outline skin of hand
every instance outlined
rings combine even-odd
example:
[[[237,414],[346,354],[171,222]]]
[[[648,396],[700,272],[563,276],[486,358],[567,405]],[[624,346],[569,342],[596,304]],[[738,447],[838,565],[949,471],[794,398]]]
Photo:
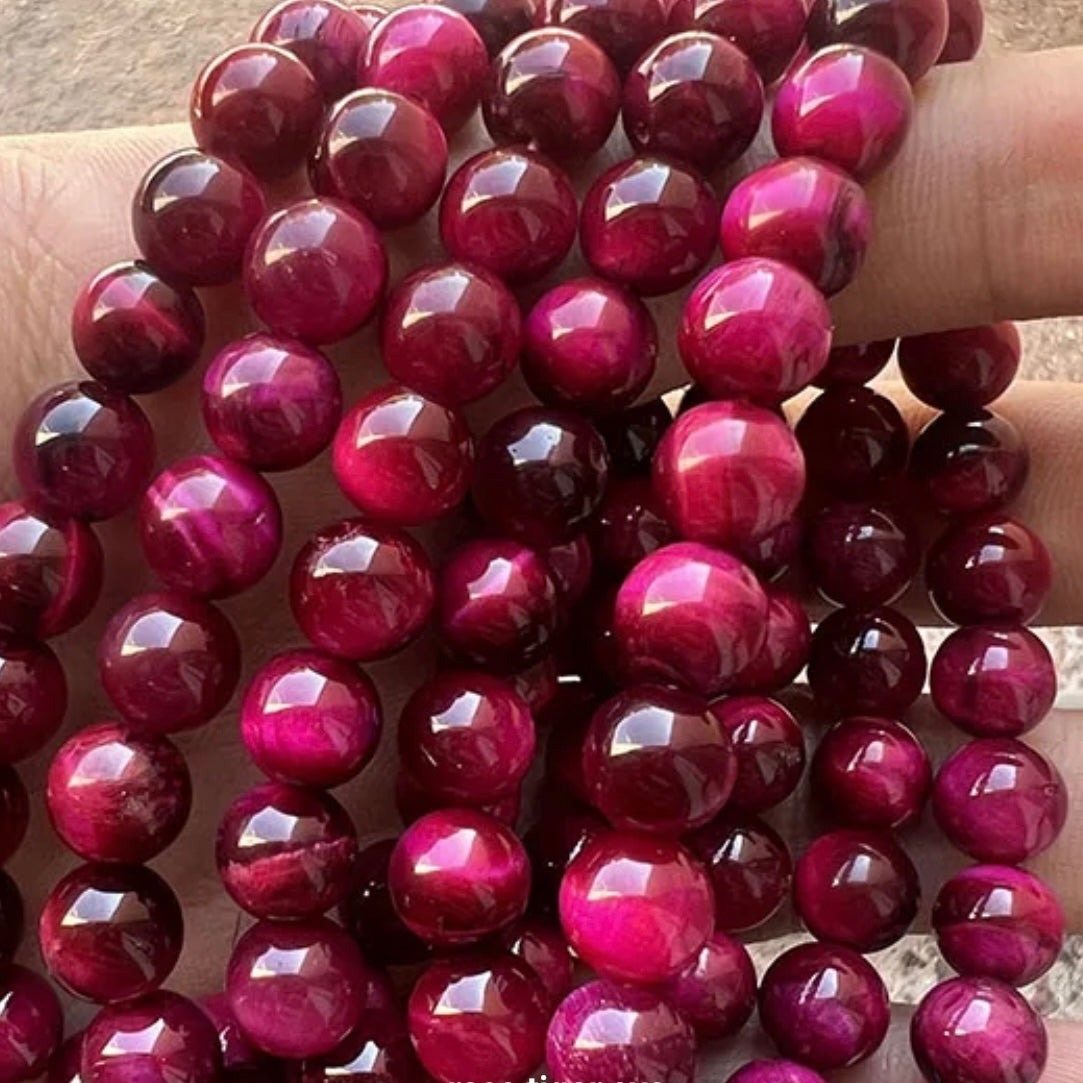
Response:
[[[1083,313],[1083,174],[1083,48],[1043,54],[1009,56],[936,70],[918,88],[914,128],[899,159],[871,187],[876,236],[861,278],[834,303],[840,344],[1002,320]],[[10,433],[25,403],[53,383],[82,376],[67,335],[71,303],[80,284],[104,265],[136,255],[129,231],[129,200],[142,173],[163,154],[192,143],[185,126],[0,139],[0,348],[7,388],[0,400],[0,428]],[[212,852],[216,825],[229,800],[260,779],[238,740],[236,697],[230,709],[204,729],[178,737],[191,766],[195,790],[193,817],[180,841],[154,863],[181,897],[187,924],[186,948],[169,986],[193,995],[217,991],[231,945],[244,922],[219,885]],[[1083,389],[1070,385],[1020,383],[995,407],[1023,430],[1032,452],[1032,479],[1014,511],[1047,539],[1057,567],[1057,583],[1044,617],[1049,624],[1083,623],[1083,554],[1077,546]],[[10,867],[34,916],[51,885],[78,862],[56,842],[43,811],[43,781],[52,750],[66,735],[113,714],[95,678],[95,642],[109,614],[128,597],[153,585],[139,558],[131,514],[98,529],[108,556],[104,599],[85,625],[54,643],[70,677],[71,705],[63,732],[52,747],[20,767],[35,804],[31,834]],[[302,642],[289,614],[286,580],[292,555],[314,528],[351,513],[323,457],[301,470],[271,478],[286,514],[283,554],[265,582],[224,606],[244,643],[246,676],[279,650]],[[394,659],[369,667],[383,694],[387,727],[379,756],[358,779],[336,793],[354,817],[362,837],[395,832],[393,727],[403,701],[434,664],[433,644],[425,639]],[[142,402],[156,428],[161,465],[195,450],[212,450],[199,419],[197,372],[176,387]],[[1083,930],[1083,873],[1074,857],[1083,849],[1083,816],[1074,815],[1058,844],[1033,864],[1061,893],[1071,930]],[[1058,711],[1028,739],[1060,765],[1075,801],[1083,800],[1083,721],[1076,712]],[[837,1078],[850,1082],[917,1083],[902,1011],[886,1045],[870,1062]],[[343,378],[347,402],[384,378],[372,328],[330,350]],[[922,871],[927,903],[950,872],[965,863],[928,824],[903,840]],[[433,214],[389,240],[393,283],[408,269],[442,258]],[[231,287],[205,293],[209,322],[208,353],[251,326],[239,288]],[[707,1055],[702,1078],[722,1081],[735,1065],[771,1051],[751,1024],[741,1039]],[[672,345],[681,296],[652,303],[664,345],[657,391],[684,383]],[[1045,1083],[1079,1078],[1072,1055],[1083,1040],[1083,1027],[1051,1023],[1051,1057]],[[817,825],[803,792],[769,816],[798,850]],[[908,719],[940,758],[961,739],[923,702]],[[528,396],[516,379],[470,413],[475,432]],[[628,154],[619,134],[600,158],[574,178],[580,190],[608,162]],[[889,392],[917,428],[931,415],[896,385]],[[483,144],[477,124],[454,140],[453,165]],[[454,533],[454,524],[438,524],[421,535],[436,558]],[[8,460],[0,464],[0,490],[7,499],[19,493]],[[92,1007],[68,1002],[72,1029],[88,1020]],[[23,961],[38,965],[32,929],[22,953]],[[912,613],[924,613],[916,590],[905,600]],[[279,203],[300,190],[286,186],[272,195]],[[583,267],[567,265],[557,275],[569,278]]]

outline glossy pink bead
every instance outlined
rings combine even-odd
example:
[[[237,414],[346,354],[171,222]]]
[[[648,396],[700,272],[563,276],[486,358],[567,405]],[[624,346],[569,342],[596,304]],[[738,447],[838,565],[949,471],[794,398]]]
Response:
[[[11,767],[4,766],[0,768],[0,866],[7,862],[19,849],[25,839],[29,824],[30,814],[29,796],[20,775]]]
[[[435,587],[431,565],[423,547],[405,532],[359,519],[347,519],[318,530],[298,553],[290,576],[290,602],[296,622],[313,645],[334,655],[358,661],[367,661],[393,654],[417,637],[427,622],[433,607]]]
[[[546,1045],[546,1061],[554,1077],[565,1080],[651,1080],[655,1083],[692,1083],[695,1071],[696,1047],[693,1029],[677,1010],[654,991],[605,981],[593,981],[576,989],[560,1004],[550,1023]]]
[[[178,461],[157,476],[146,491],[140,509],[140,538],[146,561],[168,588],[208,598],[222,598],[241,592],[263,578],[277,558],[282,542],[282,516],[275,493],[259,475],[242,465],[220,457],[198,455]]]
[[[1052,586],[1052,565],[1049,553],[1038,535],[1016,520],[992,513],[965,522],[946,531],[930,548],[926,562],[926,583],[935,606],[946,619],[956,624],[971,624],[992,621],[1029,623],[1040,613]]]
[[[627,71],[646,50],[665,35],[666,19],[666,0],[541,0],[545,21],[577,31],[600,45],[621,72]]]
[[[63,1014],[57,995],[45,979],[21,966],[12,966],[0,981],[0,1077],[13,1083],[36,1079],[44,1072],[51,1057],[60,1044],[63,1036]]]
[[[369,967],[350,935],[325,918],[301,922],[260,922],[250,928],[235,946],[228,965],[226,987],[230,1007],[245,1037],[259,1048],[277,1057],[296,1059],[327,1055],[345,1040],[362,1020],[367,1003],[371,1003],[371,986],[383,977]]]
[[[482,152],[467,160],[448,181],[441,203],[439,225],[443,245],[453,259],[477,264],[508,283],[516,285],[542,278],[562,262],[574,243],[577,225],[577,203],[575,194],[564,174],[549,160],[529,150],[517,148],[498,148]]]
[[[777,1059],[763,1059],[750,1062],[732,1074],[726,1083],[824,1083],[824,1078],[816,1071],[792,1061]]]
[[[513,923],[525,912],[530,888],[530,863],[521,843],[511,830],[483,813],[467,809],[444,809],[422,817],[406,829],[396,844],[389,867],[389,885],[395,909],[408,928],[430,944],[445,947],[474,942]]]
[[[807,944],[789,950],[774,962],[763,977],[759,998],[760,1022],[782,1054],[819,1070],[834,1070],[854,1065],[872,1055],[883,1042],[890,1024],[890,1010],[887,992],[878,973],[860,954],[839,945]]]
[[[858,385],[870,382],[883,371],[895,352],[896,340],[889,339],[864,344],[834,347],[829,354],[827,363],[814,382],[815,387],[825,388],[843,385]]]
[[[944,64],[968,61],[974,58],[980,50],[984,32],[984,10],[980,0],[948,0],[949,17],[947,39],[936,63]]]
[[[43,906],[39,922],[39,939],[43,959],[53,977],[73,994],[100,1003],[119,1003],[151,992],[169,977],[179,957],[183,940],[183,920],[180,905],[168,884],[152,871],[142,867],[115,868],[87,865],[75,869],[53,887]]]
[[[54,829],[67,846],[85,860],[138,865],[156,856],[176,839],[187,820],[192,798],[190,775],[180,751],[166,738],[158,736],[137,737],[115,722],[88,727],[68,740],[57,752],[49,768],[45,802]]]
[[[418,270],[403,280],[390,294],[383,316],[381,342],[385,367],[394,379],[435,401],[454,406],[483,397],[506,380],[518,361],[522,338],[520,308],[514,296],[500,280],[481,267],[450,263]]]
[[[21,943],[25,929],[25,909],[21,893],[17,885],[10,875],[0,869],[0,973],[7,971]]]
[[[959,872],[940,889],[931,917],[941,952],[948,963],[962,975],[993,978],[1022,988],[1046,974],[1056,961],[1064,944],[1065,914],[1056,894],[1039,878],[1025,870],[1004,866],[978,865]]]
[[[570,991],[573,985],[574,969],[573,960],[565,938],[559,928],[536,918],[528,918],[504,931],[500,938],[503,945],[532,969],[540,979],[547,995],[549,1007],[555,1007]]]
[[[447,139],[435,118],[421,105],[390,90],[370,86],[347,96],[334,107],[327,121],[310,168],[314,188],[321,195],[340,199],[360,211],[380,229],[398,229],[419,220],[436,202],[444,184],[448,158]]]
[[[568,941],[580,958],[602,977],[637,983],[661,983],[674,977],[698,956],[714,929],[714,903],[710,883],[702,866],[678,842],[629,833],[609,832],[587,842],[566,868],[559,895],[560,920]]]
[[[713,191],[696,172],[674,161],[647,155],[615,164],[596,180],[583,201],[579,239],[585,260],[595,272],[647,297],[675,292],[693,280],[713,254],[719,208]]]
[[[28,640],[0,638],[0,764],[11,764],[27,758],[42,749],[60,729],[68,704],[68,688],[64,670],[56,656],[48,646]]]
[[[496,144],[524,144],[556,159],[576,159],[591,156],[605,144],[615,124],[620,105],[621,82],[610,60],[596,43],[576,31],[553,27],[529,31],[506,46],[495,59],[483,105],[484,124]]]
[[[941,766],[933,788],[933,810],[940,828],[954,846],[978,861],[1017,865],[1049,848],[1059,836],[1067,820],[1068,790],[1055,764],[1030,747],[1016,740],[990,738],[975,740],[957,751]]]
[[[1021,359],[1021,340],[1016,326],[1008,321],[991,325],[905,338],[900,341],[898,358],[901,374],[913,394],[922,401],[939,409],[960,412],[977,410],[998,398],[1006,391],[1016,376]]]
[[[549,1000],[539,976],[525,963],[509,952],[492,952],[437,961],[422,973],[409,997],[408,1014],[410,1034],[420,1062],[435,1080],[447,1083],[463,1078],[520,1080],[540,1064],[544,1050]]]
[[[448,133],[455,132],[468,121],[478,105],[488,72],[489,62],[484,43],[466,18],[455,11],[437,5],[412,4],[391,12],[372,29],[358,73],[361,83],[397,92],[416,101],[431,113]]]
[[[852,717],[837,723],[822,739],[814,757],[811,770],[812,789],[822,808],[838,822],[849,827],[888,831],[904,828],[916,822],[921,816],[932,786],[932,770],[928,753],[915,735],[900,722],[872,717]]]
[[[1048,1040],[1044,1023],[1032,1006],[1010,986],[985,978],[959,978],[944,983],[933,989],[920,1004],[911,1022],[911,1046],[916,1063],[926,1079],[944,1083],[1037,1083],[1043,1073],[1048,1055]]]
[[[570,606],[580,601],[591,585],[593,569],[593,556],[590,543],[586,534],[580,534],[567,541],[544,549],[543,555],[559,594],[565,605]]]
[[[380,234],[367,216],[334,199],[314,198],[291,203],[266,218],[248,246],[244,272],[244,290],[257,316],[274,332],[316,345],[337,342],[360,329],[382,301],[388,274],[387,257]]]
[[[315,146],[323,120],[324,100],[320,86],[301,59],[282,48],[261,42],[237,46],[212,59],[201,71],[192,90],[190,108],[192,129],[200,149],[245,167],[261,179],[274,180],[298,170]]]
[[[824,160],[864,182],[890,164],[900,150],[910,126],[914,106],[912,91],[904,74],[891,60],[872,50],[840,44],[817,52],[785,78],[778,92],[772,114],[772,132],[776,148],[783,157],[807,156]]]
[[[706,403],[678,417],[661,441],[653,463],[653,481],[665,517],[685,539],[741,550],[774,531],[793,516],[805,492],[805,462],[794,435],[783,420],[769,410],[737,400]]]
[[[443,5],[464,15],[474,27],[485,44],[490,55],[494,56],[512,40],[532,29],[539,9],[539,0],[442,0]]]
[[[762,648],[736,676],[733,683],[734,689],[747,693],[771,693],[787,687],[795,680],[807,663],[812,641],[812,633],[809,617],[800,598],[790,592],[774,586],[767,586],[765,590],[768,603],[765,640]]]
[[[240,276],[246,243],[266,211],[266,200],[256,180],[247,171],[197,149],[179,151],[162,159],[144,176],[132,202],[132,229],[134,240],[150,266],[170,280],[194,286],[225,285]]]
[[[608,485],[606,494],[591,526],[591,541],[594,557],[600,569],[613,578],[622,579],[637,564],[652,552],[677,540],[673,530],[663,516],[649,480],[644,477],[616,478]]]
[[[258,332],[233,342],[219,352],[203,374],[201,406],[205,428],[223,454],[263,471],[289,470],[305,464],[325,449],[331,441],[342,414],[342,391],[337,371],[323,354],[297,341]]]
[[[1018,737],[1038,726],[1053,707],[1057,691],[1057,676],[1053,658],[1044,643],[1024,627],[978,625],[956,630],[938,649],[930,669],[930,690],[937,709],[952,722],[967,732],[980,737]]]
[[[124,262],[106,268],[82,286],[72,309],[71,334],[75,352],[89,376],[118,393],[143,394],[156,391],[175,383],[194,365],[204,345],[205,321],[202,305],[190,288],[166,281],[143,262]]]

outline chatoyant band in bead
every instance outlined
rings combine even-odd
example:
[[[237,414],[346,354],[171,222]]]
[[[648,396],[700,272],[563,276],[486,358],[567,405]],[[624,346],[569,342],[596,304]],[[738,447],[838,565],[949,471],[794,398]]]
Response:
[[[1021,865],[1056,842],[1068,812],[1058,768],[1024,740],[1052,709],[1057,679],[1049,651],[1029,629],[1051,588],[1051,560],[1040,538],[1008,512],[1029,472],[1024,436],[994,408],[1019,368],[1020,338],[1009,324],[837,347],[828,300],[858,277],[874,226],[864,186],[899,153],[914,113],[912,85],[937,64],[971,59],[982,38],[977,0],[462,0],[397,7],[285,0],[198,75],[190,104],[194,145],[152,166],[132,199],[133,260],[100,271],[75,298],[71,342],[88,378],[45,391],[27,407],[13,440],[21,496],[0,509],[0,863],[17,851],[29,820],[29,796],[12,765],[53,746],[45,799],[56,836],[84,862],[57,882],[36,919],[41,956],[55,985],[101,1008],[84,1030],[64,1038],[61,1002],[49,981],[14,961],[25,921],[17,884],[0,871],[0,1082],[129,1083],[524,1080],[545,1063],[556,1081],[688,1083],[700,1047],[730,1041],[757,1016],[778,1056],[740,1066],[729,1083],[812,1083],[875,1054],[890,1027],[888,990],[869,958],[912,928],[923,899],[909,832],[925,814],[972,863],[936,889],[931,922],[954,978],[931,991],[912,1018],[913,1059],[929,1083],[1037,1083],[1046,1059],[1045,1026],[1019,990],[1049,970],[1062,944],[1065,918],[1053,890]],[[216,990],[165,991],[182,948],[185,916],[171,887],[145,865],[182,835],[194,801],[184,733],[210,724],[235,697],[248,648],[217,604],[265,578],[283,547],[283,514],[266,474],[300,468],[327,450],[334,481],[357,514],[311,527],[287,578],[298,637],[251,672],[239,701],[240,740],[266,781],[233,798],[213,844],[224,891],[247,916]],[[161,587],[125,601],[98,642],[99,678],[116,714],[57,739],[68,707],[64,672],[47,641],[83,622],[100,596],[104,557],[93,525],[136,507],[138,543]],[[155,436],[137,398],[176,384],[205,353],[204,291],[239,281],[258,326],[216,350],[201,372],[202,421],[214,448],[156,469]],[[341,787],[370,767],[381,741],[395,743],[401,836],[362,842]],[[392,656],[428,632],[440,659],[413,676],[393,735],[365,664]],[[351,404],[324,349],[376,320],[385,381]],[[812,940],[782,954],[759,979],[741,939],[779,914],[789,900]],[[896,603],[922,570],[934,605],[955,628],[928,665],[922,636]],[[938,412],[912,442],[902,414],[871,382],[895,355],[910,391]],[[770,818],[805,778],[827,830],[808,841],[785,838]],[[445,258],[392,273],[393,232],[430,216]],[[940,727],[966,736],[939,765],[906,720],[928,677]],[[464,408],[503,386],[518,367],[534,399],[475,433]],[[767,118],[778,158],[725,187],[721,171],[741,158]],[[660,361],[678,355],[692,382],[679,405],[649,397]],[[815,627],[784,573],[799,566],[832,609]],[[659,336],[654,298],[685,290],[674,342]],[[448,166],[478,108],[494,145]],[[409,529],[440,521],[453,544],[440,554]],[[589,173],[620,121],[623,158]],[[279,181],[305,175],[308,193],[283,203]],[[781,407],[810,386],[820,390],[800,415]],[[560,273],[577,241],[586,267]],[[920,522],[939,521],[929,549]]]

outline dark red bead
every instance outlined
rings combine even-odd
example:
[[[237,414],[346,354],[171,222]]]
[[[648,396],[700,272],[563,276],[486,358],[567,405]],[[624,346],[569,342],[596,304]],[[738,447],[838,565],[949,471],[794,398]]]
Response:
[[[812,632],[809,617],[800,598],[790,592],[777,587],[769,586],[765,588],[768,603],[765,640],[761,651],[734,677],[733,688],[746,693],[773,693],[791,685],[807,663],[812,641]]]
[[[46,1083],[81,1083],[81,1062],[84,1031],[78,1031],[66,1039],[53,1055],[49,1063],[48,1071],[45,1077]]]
[[[422,105],[390,90],[370,86],[347,96],[334,107],[325,125],[310,170],[314,188],[321,195],[340,199],[365,215],[380,229],[398,229],[419,220],[436,202],[444,185],[448,158],[447,139],[435,118]]]
[[[434,601],[434,583],[431,565],[423,547],[407,533],[360,519],[347,519],[317,531],[297,554],[290,577],[290,601],[295,620],[312,644],[334,655],[359,661],[367,661],[393,654],[415,638],[427,623]]]
[[[0,972],[6,972],[22,942],[25,922],[25,910],[23,901],[18,885],[7,873],[0,869]]]
[[[655,451],[662,436],[672,422],[672,414],[664,399],[659,398],[646,401],[612,416],[599,419],[598,426],[607,445],[612,475],[639,476],[648,474]]]
[[[45,1070],[50,1059],[62,1042],[64,1022],[62,1008],[55,992],[45,979],[21,966],[12,966],[0,980],[0,1078],[15,1083],[37,1079]]]
[[[441,202],[439,228],[444,248],[455,259],[477,264],[510,284],[522,284],[545,276],[565,259],[575,240],[577,224],[577,203],[575,193],[559,168],[540,155],[522,148],[498,148],[484,151],[467,160],[449,180]]]
[[[586,534],[579,534],[568,541],[546,548],[542,553],[559,594],[566,606],[572,606],[581,600],[591,585],[593,569],[593,556],[590,543]]]
[[[804,521],[799,508],[786,519],[761,534],[745,540],[736,548],[740,556],[767,584],[781,578],[799,557],[803,541]]]
[[[968,61],[973,59],[980,50],[984,31],[984,12],[981,0],[948,0],[949,23],[946,43],[937,61],[938,65]]]
[[[534,716],[544,711],[558,694],[560,675],[555,656],[547,653],[537,662],[506,677],[509,684],[522,699]]]
[[[663,39],[639,59],[625,82],[622,106],[624,130],[638,152],[673,156],[706,171],[732,164],[748,149],[760,126],[764,108],[764,87],[750,59],[738,48],[717,35],[703,32],[690,32]]]
[[[677,536],[662,514],[658,500],[648,478],[617,478],[610,483],[590,529],[593,552],[599,567],[615,579],[622,579],[639,562],[654,551],[677,540]]]
[[[53,977],[74,995],[103,1004],[126,1001],[154,991],[169,977],[179,957],[183,940],[183,920],[180,904],[167,883],[151,870],[140,866],[120,867],[84,865],[72,871],[53,887],[43,906],[39,922],[39,938],[43,959]]]
[[[319,84],[302,61],[285,49],[262,43],[238,45],[211,60],[201,71],[192,90],[190,107],[192,128],[200,149],[243,166],[262,179],[277,179],[298,170],[315,147],[323,120],[324,100]]]
[[[29,795],[19,774],[10,766],[0,766],[0,866],[4,865],[18,850],[25,839],[30,819]]]
[[[595,273],[647,296],[671,293],[690,283],[708,262],[715,249],[719,207],[713,191],[698,173],[674,161],[645,155],[613,165],[596,180],[582,203],[580,242],[584,257]]]
[[[531,968],[540,979],[547,995],[550,1007],[555,1007],[570,991],[573,985],[574,965],[567,943],[559,928],[534,918],[527,918],[506,930],[500,937],[502,944]]]
[[[931,547],[926,562],[926,582],[934,604],[945,619],[958,624],[972,624],[994,621],[1024,624],[1034,620],[1040,612],[1050,592],[1053,572],[1050,556],[1042,540],[1021,522],[994,513],[970,520],[948,529]]]
[[[888,339],[865,344],[835,347],[830,351],[826,365],[813,382],[815,386],[825,389],[836,386],[869,383],[882,372],[895,352],[896,340]]]
[[[532,908],[546,914],[555,914],[561,880],[569,863],[582,849],[590,839],[607,832],[608,828],[604,820],[591,810],[577,804],[556,802],[553,807],[547,807],[542,815],[525,833],[524,842],[532,863]]]
[[[429,1078],[418,1061],[410,1040],[405,1018],[397,1006],[389,1009],[378,1008],[365,1011],[361,1022],[341,1045],[325,1056],[300,1062],[289,1077],[289,1083],[415,1083],[427,1083]]]
[[[40,751],[57,733],[63,721],[68,704],[68,692],[65,672],[55,654],[47,645],[29,640],[0,638],[0,764],[16,763]]]
[[[156,856],[176,839],[187,820],[192,801],[191,779],[181,752],[167,738],[158,736],[136,737],[114,722],[88,727],[70,739],[56,752],[47,776],[46,805],[53,827],[66,845],[85,860],[138,865]]]
[[[664,36],[666,31],[666,0],[541,0],[545,21],[577,31],[598,43],[621,72],[627,71],[643,53]]]
[[[490,55],[494,56],[512,40],[532,29],[539,9],[539,0],[441,0],[443,5],[464,15],[474,27],[484,43]]]

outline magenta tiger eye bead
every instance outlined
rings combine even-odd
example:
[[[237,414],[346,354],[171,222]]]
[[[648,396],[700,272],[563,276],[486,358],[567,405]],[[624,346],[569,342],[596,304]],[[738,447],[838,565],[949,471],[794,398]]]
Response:
[[[330,361],[320,352],[295,341],[258,332],[224,346],[204,372],[201,401],[204,424],[210,436],[223,454],[262,471],[291,470],[308,462],[329,445],[342,414],[342,394],[339,378]]]
[[[423,547],[407,533],[360,519],[347,519],[318,530],[298,553],[290,576],[290,602],[294,617],[304,634],[315,646],[336,656],[366,662],[393,654],[417,637],[427,622],[433,607],[435,587],[431,565]]]
[[[12,764],[33,755],[45,746],[60,729],[68,704],[68,689],[64,670],[53,651],[45,644],[27,640],[0,638],[0,764]]]
[[[527,964],[509,952],[496,951],[435,961],[421,974],[411,993],[407,1009],[410,1034],[419,1059],[428,1073],[440,1083],[452,1083],[460,1078],[506,1080],[522,1079],[539,1064],[543,1056],[550,1002],[540,978]]]
[[[725,1083],[825,1083],[823,1076],[812,1069],[792,1061],[777,1059],[768,1060],[763,1059],[750,1062],[733,1073]]]
[[[935,408],[956,412],[976,411],[1000,397],[1014,380],[1020,363],[1021,343],[1017,327],[1009,321],[990,325],[905,338],[899,344],[899,367],[904,380],[915,397]]]
[[[490,55],[494,56],[512,40],[532,29],[539,11],[539,0],[442,0],[443,5],[464,15],[480,36]]]
[[[1049,553],[1038,535],[1016,520],[992,513],[949,528],[932,546],[926,559],[926,581],[932,601],[944,618],[956,624],[974,624],[993,621],[1025,624],[1035,619],[1040,612],[1051,589],[1053,571]]]
[[[895,352],[896,340],[889,339],[863,344],[834,347],[829,354],[827,363],[814,381],[814,385],[823,389],[843,385],[859,385],[869,383],[882,372]]]
[[[206,598],[222,598],[237,594],[262,579],[276,560],[283,540],[281,512],[275,493],[259,475],[243,465],[221,457],[198,455],[176,462],[157,476],[145,493],[139,512],[140,539],[146,561],[168,588]]]
[[[501,943],[530,967],[540,979],[547,995],[549,1006],[554,1008],[569,993],[573,985],[574,969],[573,960],[565,938],[559,928],[536,918],[527,918],[501,933]]]
[[[0,866],[7,862],[18,850],[25,839],[29,824],[30,815],[29,796],[20,775],[11,767],[4,766],[0,768]]]
[[[1044,643],[1025,627],[978,625],[955,630],[939,647],[930,670],[930,689],[934,703],[941,714],[965,731],[979,737],[1018,737],[1035,728],[1053,708],[1057,690],[1057,676],[1053,658]]]
[[[761,983],[759,1006],[761,1024],[782,1054],[823,1072],[853,1066],[869,1057],[881,1046],[890,1025],[890,1007],[884,983],[875,969],[861,955],[843,946],[816,943],[797,946],[779,957],[766,972]]]
[[[629,833],[608,832],[589,840],[572,860],[564,873],[559,896],[560,921],[571,946],[583,961],[604,978],[635,983],[659,983],[673,978],[695,959],[714,930],[714,904],[710,882],[702,866],[676,841]]]
[[[665,36],[666,20],[666,0],[541,0],[542,13],[546,22],[563,26],[576,31],[599,44],[623,74],[650,46]]]
[[[21,966],[11,966],[0,981],[0,1078],[15,1083],[36,1079],[44,1072],[51,1057],[60,1045],[63,1035],[63,1013],[57,995],[45,979]]]
[[[479,265],[510,285],[519,285],[545,276],[565,259],[575,240],[577,224],[577,198],[565,175],[549,160],[529,150],[518,148],[498,148],[482,152],[466,161],[449,180],[441,202],[439,224],[443,246],[453,259]]]
[[[1059,836],[1067,820],[1068,790],[1055,764],[1030,747],[1013,739],[988,738],[972,741],[953,754],[941,767],[933,788],[933,810],[940,827],[951,843],[977,861],[1004,864],[1019,864],[1048,849]]]
[[[1048,1053],[1048,1038],[1043,1020],[1021,994],[1003,983],[986,978],[956,978],[935,987],[920,1004],[911,1022],[911,1046],[916,1063],[926,1079],[938,1083],[1037,1083],[1044,1071]]]
[[[189,288],[165,280],[143,262],[126,262],[107,267],[82,287],[72,309],[71,335],[75,352],[89,376],[117,393],[144,394],[163,389],[179,380],[194,364],[202,349],[205,336],[205,318],[201,302]]]
[[[973,59],[980,50],[984,32],[984,10],[980,0],[948,0],[949,17],[947,39],[938,59],[937,64],[947,64],[967,61]]]
[[[758,131],[764,108],[763,85],[751,61],[740,49],[713,33],[691,32],[663,39],[639,59],[625,82],[622,107],[624,128],[633,146],[639,152],[672,156],[707,171],[731,164],[746,151]]]
[[[1056,894],[1040,879],[1026,870],[1005,866],[977,865],[959,872],[940,889],[931,919],[943,957],[960,975],[993,978],[1021,988],[1046,974],[1058,958],[1064,942],[1065,914]]]
[[[914,107],[912,90],[903,72],[888,58],[868,49],[839,44],[815,53],[782,81],[772,112],[772,133],[778,154],[787,158],[802,156],[821,159],[851,174],[857,181],[866,181],[886,167],[897,156],[910,126]]]
[[[74,995],[104,1004],[122,1002],[153,992],[169,977],[179,957],[183,940],[183,918],[179,902],[167,883],[151,870],[142,866],[120,867],[85,865],[72,871],[53,887],[43,906],[39,921],[39,939],[43,959],[53,977]]]
[[[695,1074],[696,1042],[691,1025],[656,991],[603,981],[593,981],[574,990],[558,1007],[550,1023],[546,1044],[546,1063],[556,1078],[567,1080],[650,1080],[654,1083],[692,1083]]]
[[[646,297],[674,292],[693,280],[714,253],[719,207],[710,186],[694,170],[667,159],[645,155],[614,165],[596,180],[583,201],[579,239],[584,257],[596,274],[616,282]]]
[[[812,791],[822,808],[838,822],[849,827],[888,831],[906,827],[920,819],[932,786],[932,769],[928,753],[915,735],[900,722],[872,717],[855,717],[842,720],[829,730],[820,743],[813,760],[811,770]]]
[[[202,69],[192,90],[190,108],[192,129],[200,149],[244,167],[261,179],[274,180],[290,174],[300,167],[315,147],[323,120],[324,100],[319,84],[302,61],[286,50],[263,42],[240,45],[217,56]]]
[[[768,603],[765,640],[762,649],[736,676],[733,683],[735,689],[745,693],[771,693],[790,686],[807,663],[811,647],[812,633],[810,621],[801,599],[788,591],[770,585],[765,590]]]
[[[437,202],[446,174],[448,155],[446,136],[434,117],[421,105],[390,90],[370,86],[347,96],[334,107],[324,128],[310,170],[314,188],[320,195],[338,198],[364,214],[376,227],[386,230],[404,227],[418,220]]]

